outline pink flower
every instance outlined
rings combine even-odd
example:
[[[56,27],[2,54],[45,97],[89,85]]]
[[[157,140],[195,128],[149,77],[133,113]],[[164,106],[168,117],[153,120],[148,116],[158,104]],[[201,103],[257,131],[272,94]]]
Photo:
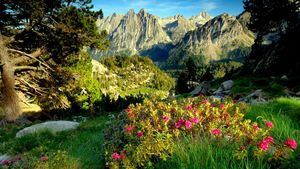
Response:
[[[137,137],[140,138],[145,134],[141,131],[140,131],[138,132],[137,133]]]
[[[199,119],[196,117],[194,118],[192,118],[191,121],[195,124],[199,123]]]
[[[268,143],[274,143],[274,139],[270,136],[267,137],[263,140],[266,141]]]
[[[268,128],[272,128],[273,127],[273,123],[269,121],[268,122],[267,120],[266,125]]]
[[[192,127],[192,122],[188,120],[187,121],[186,119],[185,124],[186,129],[191,129]]]
[[[126,128],[126,132],[129,133],[133,130],[133,127],[130,125],[129,124]]]
[[[112,158],[115,160],[118,160],[122,157],[116,152],[112,154]]]
[[[46,155],[42,155],[41,160],[42,161],[47,161],[47,159],[48,159]]]
[[[192,110],[194,108],[192,107],[194,106],[190,105],[186,107],[186,110]]]
[[[289,138],[285,141],[285,143],[284,144],[292,149],[296,150],[295,149],[297,148],[297,144],[296,140]]]
[[[258,125],[255,124],[252,126],[254,130],[258,131],[260,128],[259,129]]]
[[[240,147],[241,152],[242,151],[246,149],[247,148],[243,145],[241,146]]]
[[[222,132],[218,129],[214,129],[210,132],[214,135],[220,135],[221,133]]]
[[[171,119],[167,116],[163,116],[163,120],[166,122],[167,122]]]
[[[261,150],[266,151],[268,150],[269,146],[267,141],[265,140],[261,141],[258,143],[258,146]]]
[[[175,123],[175,128],[177,128],[177,129],[181,127],[184,123],[184,120],[183,119],[179,119],[178,122]]]
[[[223,103],[219,105],[220,109],[223,109],[225,107],[225,103],[224,105]]]

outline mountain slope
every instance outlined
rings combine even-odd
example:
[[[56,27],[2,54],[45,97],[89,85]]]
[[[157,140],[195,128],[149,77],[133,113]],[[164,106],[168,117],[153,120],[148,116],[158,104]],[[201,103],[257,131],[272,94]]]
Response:
[[[175,48],[170,51],[170,56],[167,61],[167,66],[175,66],[182,65],[187,58],[191,56],[204,56],[207,61],[223,59],[224,58],[229,58],[242,57],[248,54],[250,48],[254,42],[254,36],[244,25],[243,20],[239,21],[245,14],[242,15],[237,18],[224,13],[214,18],[209,21],[204,25],[194,30],[187,33],[175,47]]]

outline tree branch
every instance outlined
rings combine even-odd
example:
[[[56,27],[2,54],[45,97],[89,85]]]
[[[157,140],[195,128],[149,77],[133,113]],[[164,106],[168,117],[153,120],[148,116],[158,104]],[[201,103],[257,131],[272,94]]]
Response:
[[[44,48],[38,48],[36,51],[30,54],[28,54],[36,58],[40,56],[44,53]],[[28,58],[20,57],[18,58],[13,59],[13,63],[16,64],[14,65],[19,64],[27,61],[31,58],[26,57]]]
[[[39,70],[39,68],[38,67],[30,66],[16,66],[15,68],[14,66],[14,71],[18,71],[29,70]]]
[[[6,49],[10,52],[17,53],[24,56],[28,57],[40,63],[40,64],[53,71],[53,69],[45,63],[41,61],[35,57],[31,55],[21,51],[13,49]]]

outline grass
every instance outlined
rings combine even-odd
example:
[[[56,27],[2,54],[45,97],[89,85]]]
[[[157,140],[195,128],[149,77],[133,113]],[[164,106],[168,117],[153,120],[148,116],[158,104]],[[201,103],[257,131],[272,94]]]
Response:
[[[102,116],[82,123],[78,129],[73,131],[65,132],[54,135],[49,133],[41,133],[34,135],[28,136],[18,139],[14,139],[15,134],[18,130],[16,126],[11,126],[6,129],[1,129],[0,136],[0,153],[19,154],[24,157],[29,164],[29,166],[34,166],[34,168],[86,168],[91,169],[105,166],[105,161],[102,155],[104,154],[102,147],[104,137],[102,131],[105,127],[105,123],[109,117],[106,116]],[[42,163],[40,162],[40,158],[42,154],[46,154],[48,158],[48,162]]]
[[[300,142],[300,100],[295,98],[296,99],[284,98],[278,98],[266,104],[260,104],[252,106],[251,106],[246,115],[246,118],[248,118],[255,121],[260,119],[256,118],[261,116],[273,122],[274,126],[272,133],[273,134],[275,138],[281,139],[285,139],[288,137],[294,138],[299,144]],[[297,154],[300,155],[300,151],[298,147],[297,152]]]
[[[248,160],[242,161],[235,158],[234,153],[239,147],[235,144],[229,144],[228,142],[214,143],[210,138],[206,137],[205,138],[187,138],[177,144],[174,154],[168,161],[163,162],[159,162],[155,168],[160,168],[165,169],[163,168],[182,169],[197,169],[201,168],[206,169],[233,169],[250,168],[254,168],[259,169],[268,168],[267,164],[260,160]]]
[[[219,169],[264,168],[271,168],[272,166],[264,160],[237,160],[234,156],[234,152],[238,149],[237,145],[224,142],[220,144],[215,144],[209,137],[203,138],[187,138],[178,142],[174,152],[171,158],[164,162],[159,162],[155,168],[180,168],[187,169],[206,168]],[[300,100],[287,98],[278,98],[266,104],[260,104],[251,106],[246,114],[246,118],[262,123],[259,118],[261,116],[273,122],[274,128],[272,131],[272,136],[277,140],[285,140],[288,136],[294,139],[300,144]],[[294,157],[286,161],[282,166],[284,168],[300,168],[300,161],[299,163],[300,152],[299,148],[294,152]]]
[[[105,127],[105,123],[109,118],[106,116],[101,116],[82,123],[78,129],[73,131],[65,132],[54,135],[47,133],[41,133],[36,135],[24,137],[20,139],[14,139],[16,132],[21,128],[11,125],[4,129],[0,129],[0,153],[22,154],[30,164],[36,168],[86,168],[90,169],[97,168],[105,168],[105,161],[103,157],[104,153],[102,147],[103,140],[104,140],[102,131]],[[211,141],[210,137],[200,138],[186,138],[178,142],[173,155],[165,161],[160,161],[155,164],[155,168],[193,169],[204,168],[218,169],[265,168],[272,168],[265,160],[239,160],[234,157],[234,151],[238,149],[237,145],[226,142],[216,143]],[[300,143],[300,100],[288,98],[277,98],[265,104],[259,104],[251,106],[247,111],[246,118],[262,123],[259,117],[261,116],[273,122],[274,128],[271,135],[277,140],[284,140],[288,137],[295,139]],[[300,168],[300,153],[299,148],[295,151],[294,157],[284,163],[283,168]],[[47,162],[41,162],[40,157],[44,153],[49,157]]]

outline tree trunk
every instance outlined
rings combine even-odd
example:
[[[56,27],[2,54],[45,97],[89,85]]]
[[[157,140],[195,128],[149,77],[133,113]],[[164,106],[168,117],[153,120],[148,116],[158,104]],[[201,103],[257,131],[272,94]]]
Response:
[[[0,36],[0,61],[2,66],[1,70],[2,78],[2,86],[1,90],[3,97],[2,103],[5,116],[5,120],[13,122],[21,115],[21,111],[19,103],[18,95],[16,93],[15,87],[14,70],[14,66],[10,59],[2,37]]]

